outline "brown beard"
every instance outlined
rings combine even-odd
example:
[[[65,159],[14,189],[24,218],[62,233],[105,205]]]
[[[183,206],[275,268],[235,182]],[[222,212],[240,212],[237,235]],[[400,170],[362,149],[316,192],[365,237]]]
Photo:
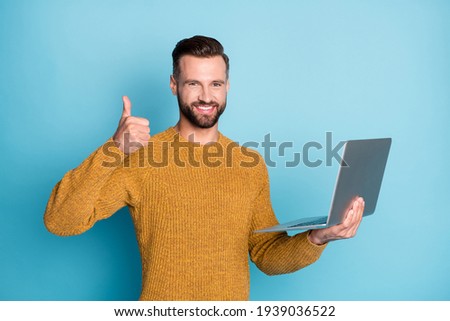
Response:
[[[177,98],[180,111],[189,121],[192,124],[200,128],[210,128],[214,126],[218,121],[221,114],[225,111],[226,105],[226,101],[221,105],[214,101],[207,102],[201,101],[196,101],[190,104],[190,105],[182,101],[178,93]],[[216,112],[212,115],[201,115],[194,113],[194,107],[199,105],[210,105],[216,108]]]

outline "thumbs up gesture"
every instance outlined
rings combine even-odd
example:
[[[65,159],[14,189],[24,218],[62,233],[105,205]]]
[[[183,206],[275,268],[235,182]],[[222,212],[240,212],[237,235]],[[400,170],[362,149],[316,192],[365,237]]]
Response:
[[[126,154],[130,154],[147,144],[150,138],[150,131],[149,122],[146,118],[135,117],[131,116],[131,102],[127,96],[122,96],[123,104],[123,109],[120,121],[117,129],[113,137],[114,142],[119,149]]]

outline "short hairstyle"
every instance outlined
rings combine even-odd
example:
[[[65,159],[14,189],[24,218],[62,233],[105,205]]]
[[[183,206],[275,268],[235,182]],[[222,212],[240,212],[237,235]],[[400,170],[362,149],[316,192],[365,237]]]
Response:
[[[224,53],[224,49],[220,42],[213,38],[204,36],[197,35],[190,38],[183,39],[177,43],[172,53],[173,63],[173,75],[176,80],[180,74],[180,69],[179,62],[181,58],[186,55],[191,55],[196,57],[200,57],[209,58],[216,56],[221,56],[224,60],[226,64],[226,73],[227,79],[229,72],[229,60],[228,56]]]

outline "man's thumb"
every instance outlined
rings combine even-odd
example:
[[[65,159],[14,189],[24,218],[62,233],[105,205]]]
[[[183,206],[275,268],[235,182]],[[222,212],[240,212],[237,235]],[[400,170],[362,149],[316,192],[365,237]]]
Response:
[[[127,96],[123,96],[122,98],[123,102],[123,107],[122,118],[131,116],[131,102]]]

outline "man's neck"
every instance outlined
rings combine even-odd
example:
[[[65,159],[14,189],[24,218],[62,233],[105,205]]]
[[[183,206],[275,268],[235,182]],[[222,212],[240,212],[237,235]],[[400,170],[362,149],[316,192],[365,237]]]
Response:
[[[209,128],[202,128],[193,126],[189,123],[184,122],[180,121],[173,127],[182,137],[191,142],[200,143],[198,144],[204,145],[213,142],[217,142],[219,137],[218,126],[217,122],[213,127]]]

